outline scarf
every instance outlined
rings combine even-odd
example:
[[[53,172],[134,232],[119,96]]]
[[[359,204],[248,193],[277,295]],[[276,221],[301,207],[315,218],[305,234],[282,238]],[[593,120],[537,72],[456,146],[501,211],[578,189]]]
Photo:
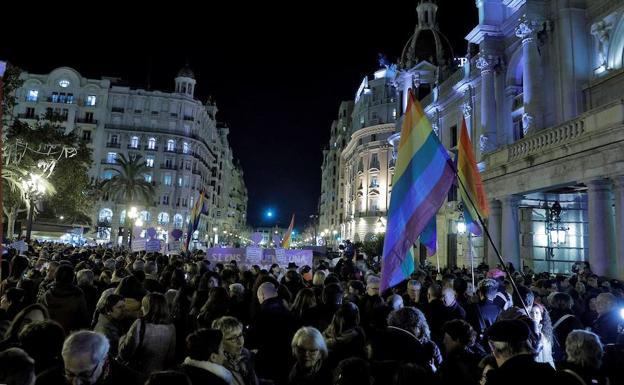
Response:
[[[202,361],[194,360],[189,357],[186,357],[183,364],[195,367],[206,370],[219,377],[225,381],[229,384],[233,384],[233,376],[231,372],[223,366],[213,363],[209,361]]]

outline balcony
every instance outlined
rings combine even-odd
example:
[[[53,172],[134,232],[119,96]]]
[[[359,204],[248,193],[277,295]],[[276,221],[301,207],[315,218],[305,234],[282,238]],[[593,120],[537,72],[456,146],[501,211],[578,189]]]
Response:
[[[123,113],[125,112],[125,108],[119,107],[112,107],[111,112],[116,113]]]
[[[81,118],[76,118],[75,121],[76,123],[89,124],[96,125],[98,124],[98,120],[93,119]]]
[[[188,121],[194,121],[194,117],[190,116],[185,116],[184,115],[183,120]]]
[[[168,164],[165,163],[161,164],[160,165],[160,169],[175,170],[177,169],[176,165],[172,164]]]
[[[38,120],[39,119],[39,115],[31,114],[21,113],[16,116],[20,119],[34,120]]]
[[[163,151],[167,153],[176,153],[176,149],[175,148],[171,149],[173,148],[165,148]]]
[[[145,147],[144,145],[144,150],[147,151],[158,151],[158,146],[151,147],[147,145]]]
[[[121,144],[117,142],[107,142],[106,145],[107,148],[121,148]]]
[[[101,162],[101,164],[116,165],[117,165],[117,161],[112,159],[102,159]]]
[[[71,98],[63,97],[65,98],[57,97],[48,97],[47,96],[46,101],[51,103],[70,104],[74,104],[75,100],[76,99]]]
[[[135,146],[131,144],[128,144],[127,147],[127,149],[138,150],[140,149],[140,146],[139,145]]]

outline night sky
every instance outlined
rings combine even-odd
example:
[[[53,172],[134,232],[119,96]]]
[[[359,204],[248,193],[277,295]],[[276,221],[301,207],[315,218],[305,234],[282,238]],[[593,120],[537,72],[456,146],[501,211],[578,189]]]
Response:
[[[130,11],[118,6],[95,15],[90,11],[80,16],[58,19],[45,12],[36,15],[28,14],[28,21],[37,28],[39,38],[17,32],[4,38],[0,48],[0,57],[32,73],[47,73],[60,66],[70,66],[86,77],[114,76],[123,78],[134,88],[146,88],[149,72],[152,89],[172,91],[176,72],[188,61],[197,78],[196,97],[203,101],[211,95],[219,107],[218,120],[230,127],[230,141],[235,156],[242,164],[249,196],[248,219],[249,225],[260,226],[278,223],[286,228],[293,212],[297,215],[296,227],[301,228],[316,211],[320,189],[322,150],[328,142],[331,122],[336,118],[340,101],[352,99],[363,77],[372,74],[378,67],[378,54],[382,53],[395,62],[416,26],[416,0],[383,2],[374,6],[358,2],[332,2],[328,4],[297,2],[281,5],[264,2],[249,4],[234,1],[205,3],[201,12],[196,6],[171,4],[158,11],[156,4],[147,11]],[[474,0],[438,0],[438,21],[441,29],[451,41],[457,57],[465,55],[467,44],[463,38],[477,23],[477,11]],[[278,216],[269,223],[263,215],[270,206]]]

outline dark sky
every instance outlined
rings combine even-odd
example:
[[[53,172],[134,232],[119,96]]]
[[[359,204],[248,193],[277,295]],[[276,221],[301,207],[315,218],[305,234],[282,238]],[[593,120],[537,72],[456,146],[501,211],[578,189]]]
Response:
[[[195,6],[171,5],[160,11],[128,11],[119,6],[96,14],[85,10],[84,17],[71,16],[63,22],[45,12],[27,17],[39,37],[16,31],[11,38],[5,38],[0,46],[0,59],[7,60],[32,73],[46,73],[59,66],[71,66],[86,77],[117,76],[127,80],[131,86],[145,88],[151,61],[151,89],[172,90],[176,73],[188,60],[197,77],[196,96],[203,101],[211,94],[220,110],[216,118],[230,126],[230,141],[235,157],[241,160],[249,195],[248,216],[250,225],[259,226],[268,224],[262,215],[269,206],[275,210],[280,225],[287,226],[291,212],[297,215],[297,227],[301,227],[316,210],[320,187],[322,149],[328,141],[331,122],[336,118],[340,101],[353,98],[362,78],[378,69],[378,53],[383,53],[395,62],[416,26],[416,0],[404,0],[372,5],[362,2],[334,1],[330,3],[300,2],[278,5],[267,1],[250,4],[234,1],[204,3],[202,11]],[[438,23],[454,47],[456,56],[464,56],[467,47],[464,37],[478,22],[474,0],[438,0]]]

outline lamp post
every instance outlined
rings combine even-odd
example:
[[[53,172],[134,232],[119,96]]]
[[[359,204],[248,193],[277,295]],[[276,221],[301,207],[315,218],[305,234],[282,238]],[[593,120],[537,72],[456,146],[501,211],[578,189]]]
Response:
[[[131,248],[133,231],[132,227],[135,222],[135,220],[138,216],[138,212],[136,207],[132,206],[128,211],[127,216],[130,220],[128,222],[125,227],[129,230],[125,230],[128,232],[128,247]]]
[[[313,222],[314,238],[313,243],[314,241],[314,246],[317,246],[317,221],[319,217],[319,215],[317,214],[311,214],[309,217]]]
[[[561,216],[562,208],[559,202],[555,201],[552,206],[548,207],[548,202],[545,202],[542,207],[545,211],[545,215],[546,223],[545,230],[547,238],[546,257],[548,270],[551,271],[555,256],[554,251],[555,247],[566,243],[566,231],[569,229],[561,224]]]
[[[26,241],[30,242],[31,239],[32,225],[34,213],[34,208],[37,199],[45,193],[45,180],[42,176],[37,174],[31,173],[29,179],[22,181],[23,186],[26,192],[27,198],[29,202],[28,222],[27,226]]]

